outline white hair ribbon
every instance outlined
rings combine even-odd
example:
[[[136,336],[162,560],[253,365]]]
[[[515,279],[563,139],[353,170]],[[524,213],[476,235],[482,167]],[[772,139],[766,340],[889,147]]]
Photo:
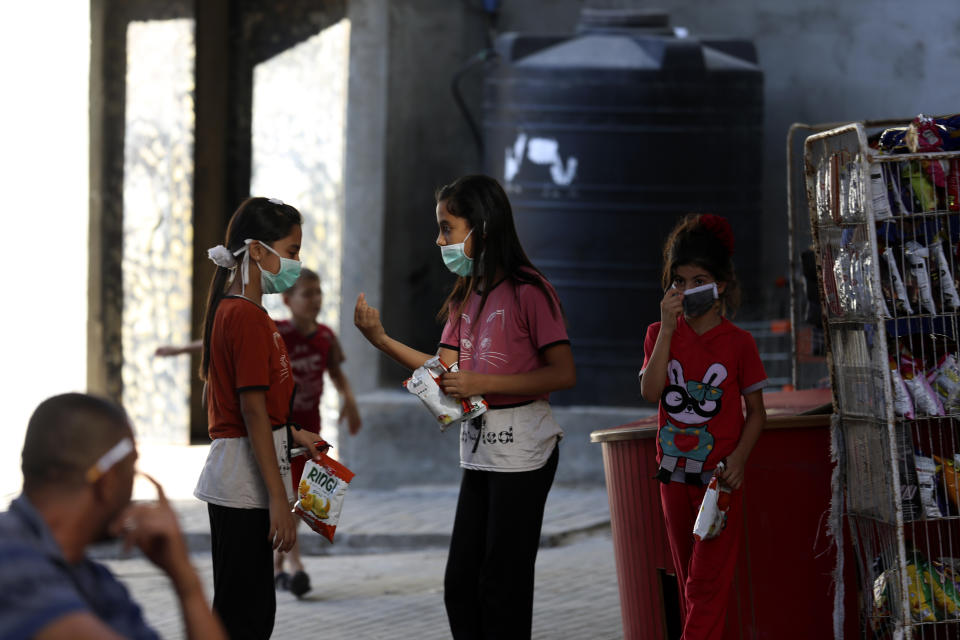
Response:
[[[237,262],[232,253],[227,248],[222,245],[218,245],[208,250],[208,258],[220,267],[231,269],[237,267]]]

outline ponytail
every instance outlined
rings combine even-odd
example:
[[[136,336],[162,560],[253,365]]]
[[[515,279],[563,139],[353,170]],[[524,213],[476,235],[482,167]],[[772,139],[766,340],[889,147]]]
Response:
[[[202,355],[199,374],[201,379],[206,381],[209,368],[210,356],[210,339],[214,320],[220,301],[225,297],[227,286],[230,281],[231,270],[217,265],[208,293],[203,323]]]

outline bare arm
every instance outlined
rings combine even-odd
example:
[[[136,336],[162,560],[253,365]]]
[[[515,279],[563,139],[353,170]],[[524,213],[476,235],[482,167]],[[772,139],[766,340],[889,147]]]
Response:
[[[726,469],[720,477],[734,489],[738,489],[742,484],[744,476],[744,471],[747,460],[761,434],[766,422],[766,414],[761,390],[757,390],[745,396],[746,414],[744,426],[737,446],[726,458],[727,462]]]
[[[188,353],[200,353],[202,350],[202,339],[197,339],[185,345],[164,345],[158,346],[155,352],[155,356],[173,356]]]
[[[475,395],[496,394],[527,395],[536,395],[573,387],[576,383],[576,371],[570,344],[556,344],[546,349],[543,353],[545,363],[543,367],[525,373],[501,375],[475,373],[470,371],[443,374],[441,381],[445,393],[455,397],[464,398]]]
[[[342,399],[342,406],[339,421],[347,420],[349,431],[351,435],[356,435],[362,427],[362,423],[357,405],[348,378],[338,363],[328,369],[328,374],[332,382],[337,389]]]
[[[361,293],[358,297],[355,309],[354,323],[368,341],[375,347],[406,368],[412,370],[416,369],[433,356],[410,347],[388,336],[381,322],[379,310],[368,305],[365,299],[365,294]]]
[[[296,530],[294,517],[291,513],[286,492],[277,462],[277,457],[274,445],[271,426],[266,406],[265,392],[261,390],[252,390],[240,393],[240,407],[251,445],[260,472],[266,486],[269,498],[270,526],[269,538],[274,548],[286,552],[291,548],[296,540]]]
[[[677,319],[682,310],[682,303],[683,295],[681,291],[672,288],[667,290],[661,302],[661,326],[652,352],[641,380],[641,396],[650,403],[658,403],[665,385],[671,340],[677,325]]]
[[[123,640],[122,636],[118,635],[115,631],[98,618],[88,611],[79,611],[62,616],[43,628],[34,636],[35,640]]]

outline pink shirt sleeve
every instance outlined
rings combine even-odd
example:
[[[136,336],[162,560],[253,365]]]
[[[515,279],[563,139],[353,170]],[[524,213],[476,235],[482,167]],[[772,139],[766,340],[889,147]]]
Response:
[[[447,319],[442,331],[440,342],[440,346],[459,351],[459,341],[457,333],[457,324],[456,320],[459,320],[459,315],[455,318],[452,313]]]
[[[526,285],[522,286],[518,296],[522,315],[527,325],[531,341],[538,350],[559,343],[569,343],[565,322],[557,296],[552,287],[544,281],[553,300],[535,285]]]

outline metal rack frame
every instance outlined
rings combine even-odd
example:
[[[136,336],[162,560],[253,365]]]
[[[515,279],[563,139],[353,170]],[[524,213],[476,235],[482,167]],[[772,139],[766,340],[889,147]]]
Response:
[[[948,247],[953,221],[960,231],[960,210],[951,210],[935,197],[933,209],[877,219],[876,205],[887,203],[887,176],[896,174],[896,186],[900,189],[902,167],[918,167],[929,161],[960,162],[960,152],[887,155],[869,148],[866,127],[907,123],[899,120],[848,124],[813,134],[806,139],[804,158],[807,200],[816,258],[828,367],[833,392],[835,433],[844,503],[832,505],[846,516],[857,557],[861,588],[861,617],[864,637],[923,638],[960,637],[960,609],[938,620],[915,616],[910,591],[921,579],[913,545],[946,558],[960,555],[960,516],[948,510],[936,516],[917,508],[912,491],[915,474],[914,440],[932,456],[960,452],[956,422],[960,417],[960,404],[946,407],[941,415],[907,418],[897,412],[891,360],[899,372],[904,349],[918,352],[919,362],[935,359],[960,337],[960,307],[948,306],[941,288],[939,301],[907,313],[885,300],[884,287],[893,288],[890,270],[882,277],[881,260],[917,265],[907,246],[906,236],[929,238],[921,248],[940,246],[940,234],[946,228]],[[893,225],[885,239],[890,256],[880,251],[877,222]],[[791,274],[794,270],[796,220],[790,206]],[[788,162],[792,164],[793,134],[809,125],[794,125],[788,138]],[[944,497],[948,491],[945,469],[936,486]],[[953,250],[949,252],[949,271],[957,274]],[[888,612],[878,605],[888,599]],[[796,326],[795,308],[791,307],[792,319]],[[791,205],[793,192],[788,180]]]

